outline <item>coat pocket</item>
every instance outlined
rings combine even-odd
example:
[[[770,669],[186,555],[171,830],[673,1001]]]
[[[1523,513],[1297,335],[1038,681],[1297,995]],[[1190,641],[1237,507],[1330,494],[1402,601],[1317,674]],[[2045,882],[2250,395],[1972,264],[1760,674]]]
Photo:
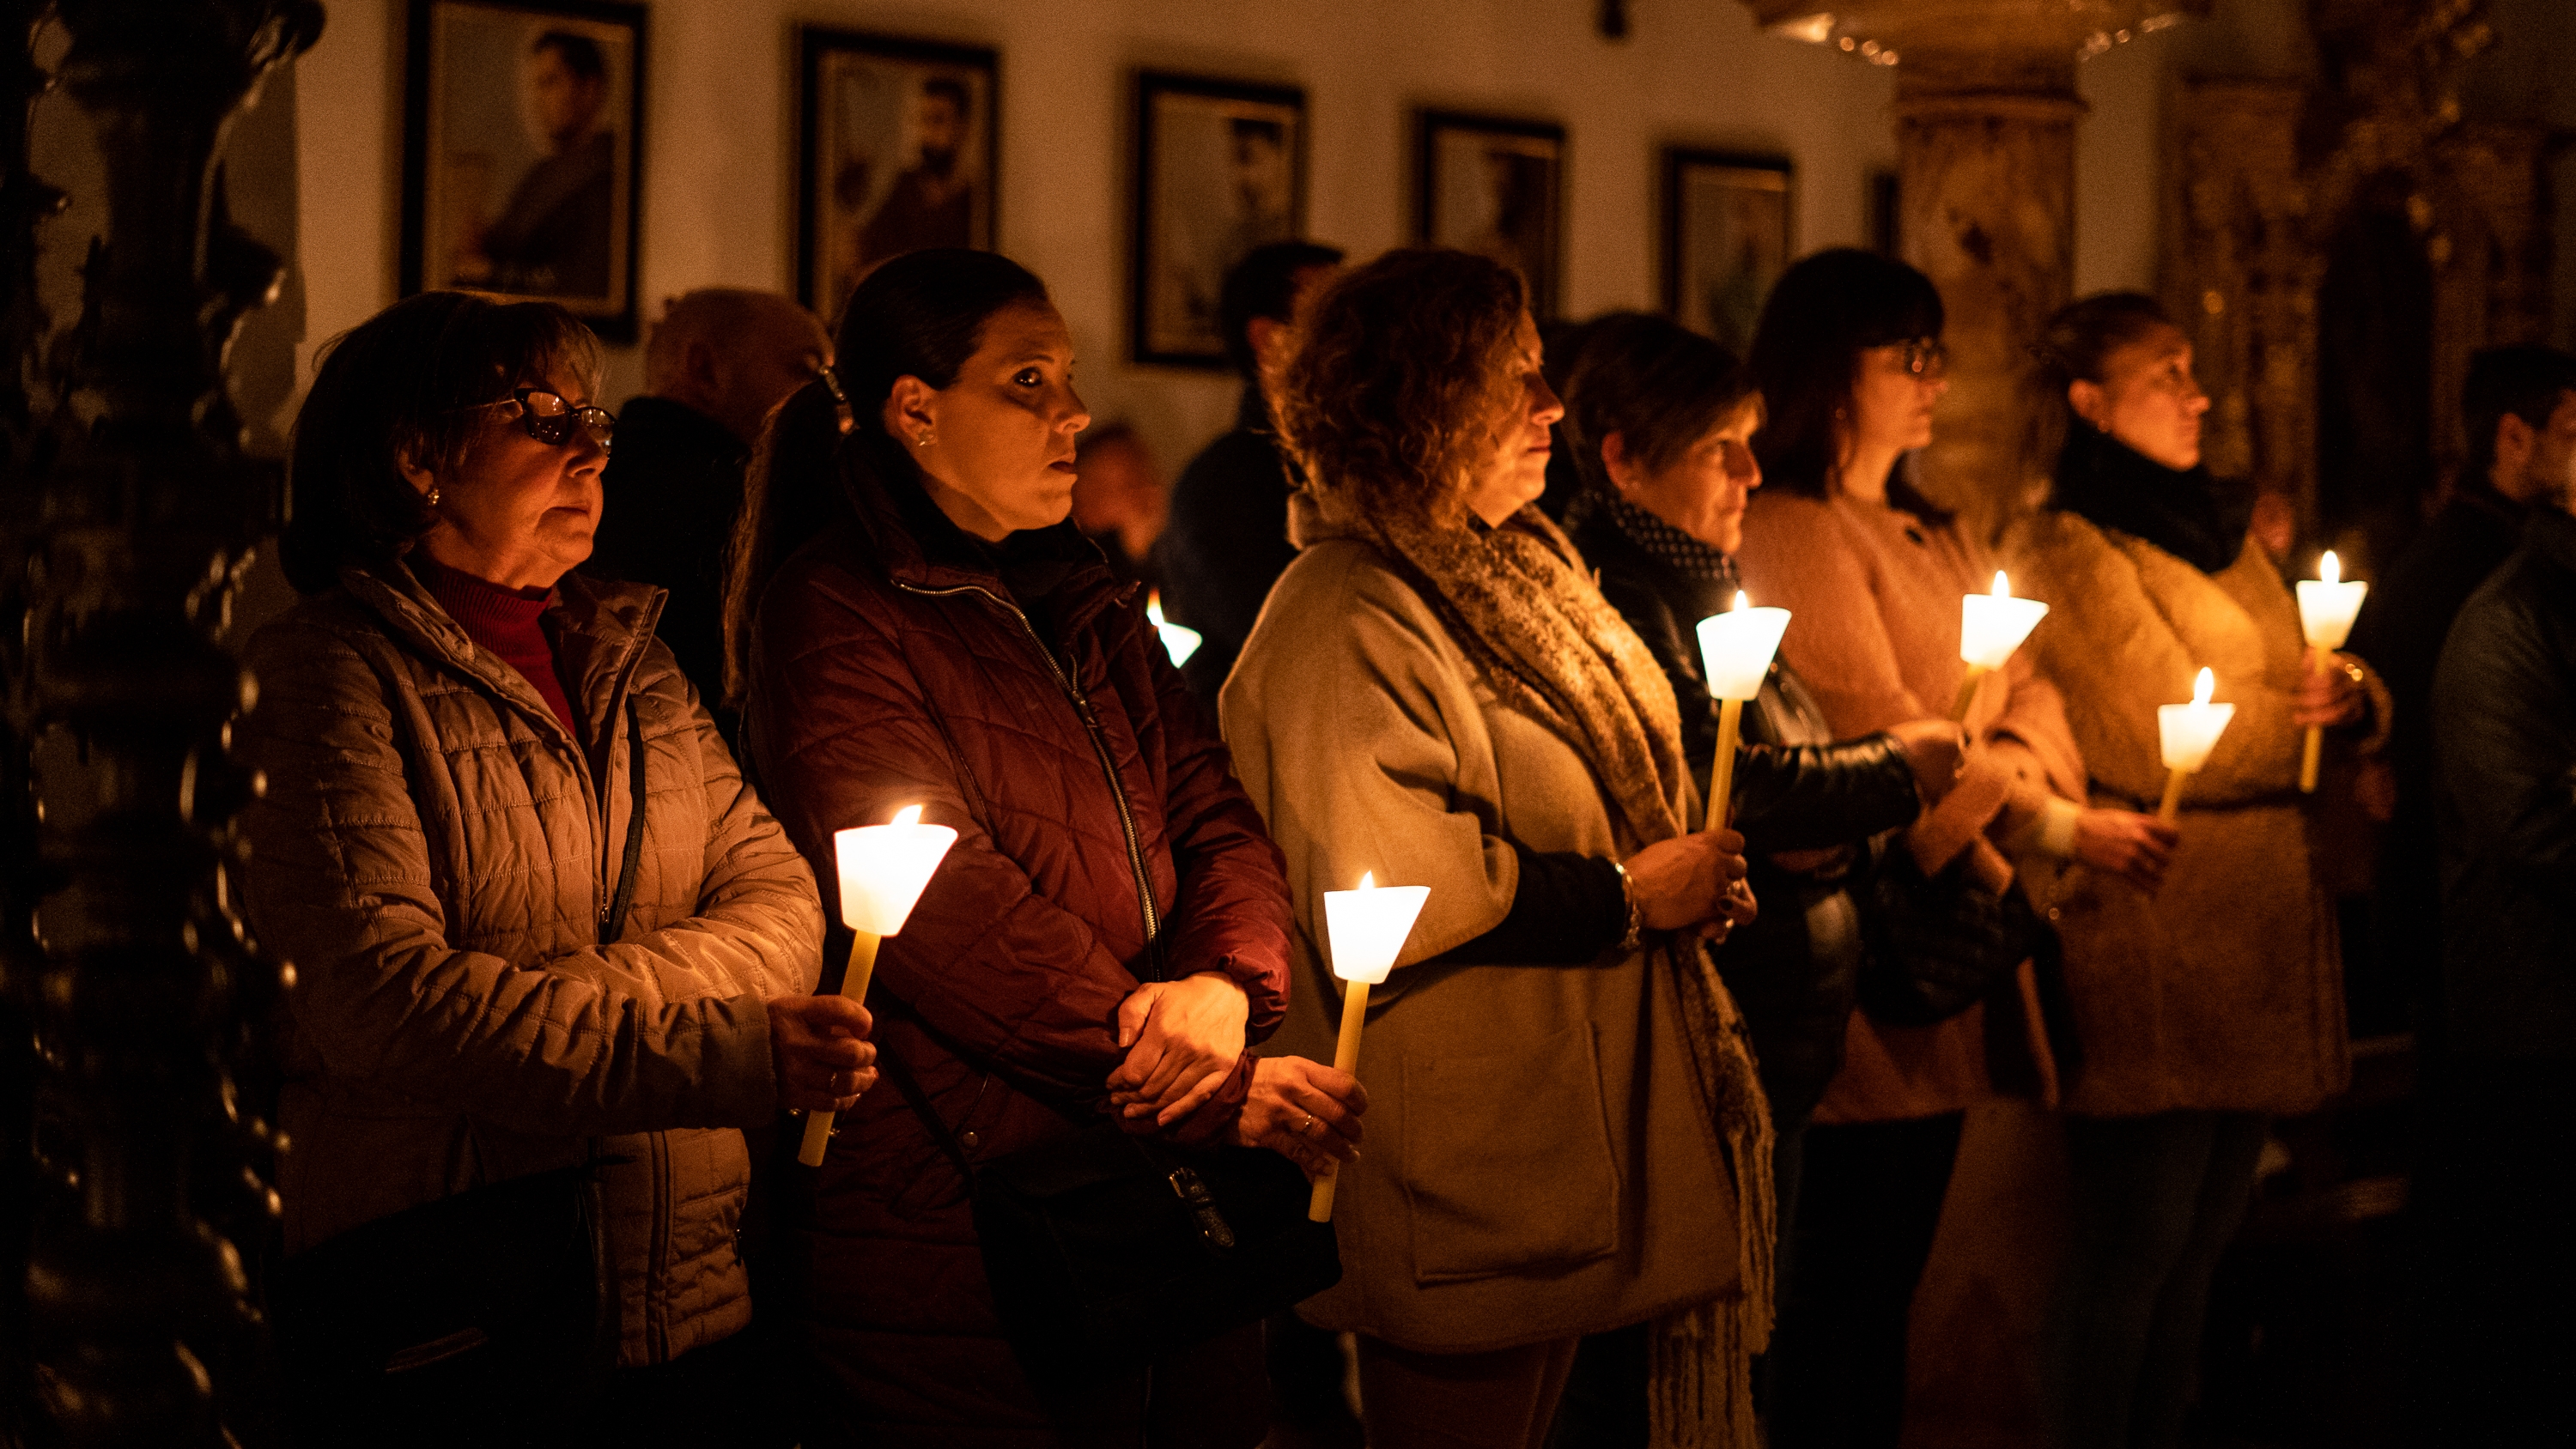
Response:
[[[1573,1267],[1611,1255],[1618,1248],[1619,1180],[1610,1144],[1596,1048],[1589,1027],[1574,1027],[1505,1053],[1401,1057],[1404,1128],[1398,1154],[1408,1207],[1416,1281],[1424,1284]]]

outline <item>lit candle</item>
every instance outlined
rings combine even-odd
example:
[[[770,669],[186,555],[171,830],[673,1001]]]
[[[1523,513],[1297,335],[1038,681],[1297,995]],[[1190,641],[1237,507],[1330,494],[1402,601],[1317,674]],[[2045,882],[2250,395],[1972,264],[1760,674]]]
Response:
[[[2177,822],[2185,777],[2203,767],[2234,712],[2233,704],[2213,704],[2214,674],[2209,668],[2199,670],[2190,704],[2159,706],[2158,715],[2162,761],[2170,773],[2158,814],[2168,824]]]
[[[2013,598],[2006,573],[1997,571],[1990,595],[1963,595],[1961,658],[1967,667],[1955,697],[1952,719],[1963,724],[1983,676],[2003,666],[2050,609],[2044,602]]]
[[[1345,999],[1334,1063],[1336,1071],[1355,1075],[1370,985],[1385,982],[1426,900],[1428,886],[1375,888],[1373,873],[1365,875],[1358,889],[1323,893],[1332,971],[1345,982]],[[1329,1158],[1313,1183],[1309,1219],[1318,1223],[1330,1220],[1339,1164]]]
[[[920,805],[900,809],[890,824],[839,830],[835,833],[841,912],[853,934],[840,995],[864,1001],[881,939],[899,932],[933,873],[958,836],[952,827],[922,824]],[[808,1166],[821,1166],[836,1113],[822,1109],[808,1114],[797,1160]]]
[[[1726,822],[1743,704],[1757,697],[1791,617],[1788,609],[1751,607],[1746,593],[1737,592],[1732,610],[1701,619],[1696,627],[1709,694],[1720,702],[1720,725],[1704,828],[1718,828]]]
[[[2362,582],[2342,583],[2338,558],[2330,549],[2321,556],[2318,581],[2298,581],[2296,589],[2305,640],[2309,648],[2311,673],[2323,674],[2333,666],[2331,656],[2345,644],[2369,586]],[[2317,786],[2322,744],[2322,727],[2312,726],[2306,730],[2299,789],[2312,793]]]
[[[1187,627],[1167,622],[1160,606],[1158,590],[1148,593],[1147,617],[1157,630],[1174,668],[1182,667],[1202,644],[1202,634]]]

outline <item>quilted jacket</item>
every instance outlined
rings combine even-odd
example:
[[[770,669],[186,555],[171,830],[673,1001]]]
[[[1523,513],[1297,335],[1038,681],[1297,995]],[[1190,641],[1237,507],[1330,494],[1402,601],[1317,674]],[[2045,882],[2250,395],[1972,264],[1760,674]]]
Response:
[[[1221,970],[1247,990],[1249,1040],[1264,1040],[1284,1016],[1289,905],[1280,857],[1145,615],[1134,586],[1114,582],[1096,549],[1066,525],[1020,534],[991,549],[954,528],[909,480],[891,489],[855,472],[846,481],[853,510],[788,558],[759,603],[745,712],[746,756],[790,834],[833,896],[832,833],[914,804],[961,833],[900,934],[882,943],[868,1000],[881,1050],[900,1061],[974,1161],[1071,1135],[1096,1116],[1118,1063],[1115,1012],[1144,978]],[[997,1327],[962,1180],[889,1078],[842,1120],[807,1200],[790,1205],[784,1245],[813,1413],[806,1444],[1041,1445],[1057,1442]],[[1248,1055],[1218,1098],[1175,1131],[1203,1140],[1230,1126],[1250,1081]],[[1200,1392],[1259,1411],[1258,1365],[1247,1364],[1249,1383],[1219,1385],[1156,1374],[1150,1393]],[[842,959],[836,901],[827,961]]]
[[[662,591],[566,576],[547,615],[583,740],[574,740],[522,675],[475,645],[400,564],[375,573],[353,569],[261,630],[247,651],[261,701],[242,727],[247,756],[267,773],[269,792],[248,814],[247,900],[253,926],[299,973],[284,1029],[289,1078],[281,1116],[293,1143],[282,1181],[290,1253],[356,1225],[490,1181],[584,1160],[586,1138],[602,1137],[609,1236],[621,1283],[622,1363],[654,1364],[735,1332],[749,1321],[748,1281],[734,1241],[750,1168],[740,1127],[768,1121],[777,1100],[764,999],[813,989],[821,924],[810,872],[748,787],[653,625]],[[623,853],[631,807],[630,727],[646,739],[647,819],[633,909],[617,943],[595,944]]]

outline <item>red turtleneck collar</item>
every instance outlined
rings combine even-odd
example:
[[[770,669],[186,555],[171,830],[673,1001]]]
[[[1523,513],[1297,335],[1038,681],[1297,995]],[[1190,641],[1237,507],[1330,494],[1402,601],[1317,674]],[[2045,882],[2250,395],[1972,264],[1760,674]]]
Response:
[[[445,566],[415,549],[406,560],[416,577],[475,643],[521,673],[578,743],[582,737],[558,672],[556,652],[541,620],[553,592],[512,590]]]

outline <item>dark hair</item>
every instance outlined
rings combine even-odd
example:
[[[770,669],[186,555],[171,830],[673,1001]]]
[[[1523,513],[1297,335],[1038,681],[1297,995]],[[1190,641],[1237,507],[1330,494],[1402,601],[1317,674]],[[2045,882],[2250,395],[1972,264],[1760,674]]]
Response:
[[[2461,481],[2469,484],[2486,485],[2493,470],[2497,432],[2503,417],[2510,413],[2535,429],[2545,428],[2564,392],[2576,391],[2576,356],[2547,346],[2527,345],[2482,349],[2472,355],[2462,391],[2467,450]]]
[[[1267,244],[1253,249],[1225,275],[1220,298],[1220,323],[1228,360],[1247,381],[1257,382],[1257,363],[1249,338],[1249,325],[1256,317],[1284,323],[1291,320],[1298,273],[1310,268],[1337,266],[1345,257],[1340,249],[1309,241],[1295,240]]]
[[[1314,488],[1350,497],[1364,512],[1439,517],[1455,502],[1491,441],[1492,421],[1519,391],[1519,380],[1509,365],[1528,292],[1520,273],[1479,255],[1443,248],[1392,250],[1335,280],[1316,302],[1283,382],[1277,423],[1282,439]]]
[[[548,302],[502,302],[467,292],[433,290],[399,302],[325,344],[315,378],[295,421],[290,466],[290,516],[279,545],[285,576],[300,593],[317,593],[333,585],[342,566],[381,567],[407,551],[434,523],[434,515],[397,466],[405,456],[437,475],[462,465],[475,438],[505,412],[480,406],[506,400],[517,386],[547,386],[550,372],[567,367],[595,380],[600,366],[600,345],[588,329],[566,309]]]
[[[2157,328],[2175,326],[2164,307],[2150,296],[2130,290],[2094,294],[2061,307],[2045,324],[2040,339],[2031,347],[2033,388],[2028,411],[2033,430],[2027,456],[2045,466],[2054,465],[2075,420],[2068,391],[2075,381],[2107,383],[2107,361],[2112,354],[2148,338]]]
[[[1598,320],[1584,332],[1564,379],[1565,435],[1585,484],[1606,496],[1617,496],[1601,456],[1602,441],[1615,432],[1621,436],[1624,450],[1651,472],[1671,466],[1756,394],[1750,374],[1725,347],[1666,318],[1640,313],[1615,313]]]
[[[850,508],[843,472],[887,486],[918,482],[918,464],[884,426],[884,405],[900,377],[914,376],[935,390],[949,387],[978,348],[988,320],[1011,305],[1048,303],[1046,287],[1032,272],[998,253],[943,247],[902,254],[873,270],[844,303],[831,373],[798,389],[772,416],[752,461],[730,551],[724,613],[728,700],[738,704],[747,687],[751,627],[763,591],[790,554]]]
[[[1860,249],[1836,248],[1812,254],[1786,269],[1763,305],[1748,361],[1765,399],[1767,419],[1753,446],[1768,485],[1808,496],[1824,497],[1839,459],[1835,416],[1849,408],[1861,350],[1941,334],[1944,318],[1940,295],[1928,277],[1909,265]]]
[[[604,54],[597,41],[587,36],[564,30],[550,30],[541,34],[531,46],[530,54],[541,54],[550,49],[556,53],[568,71],[578,78],[590,81],[602,81],[606,74]]]
[[[937,96],[950,101],[961,121],[968,117],[969,93],[966,83],[955,77],[942,75],[929,77],[922,82],[921,90],[924,97]]]

